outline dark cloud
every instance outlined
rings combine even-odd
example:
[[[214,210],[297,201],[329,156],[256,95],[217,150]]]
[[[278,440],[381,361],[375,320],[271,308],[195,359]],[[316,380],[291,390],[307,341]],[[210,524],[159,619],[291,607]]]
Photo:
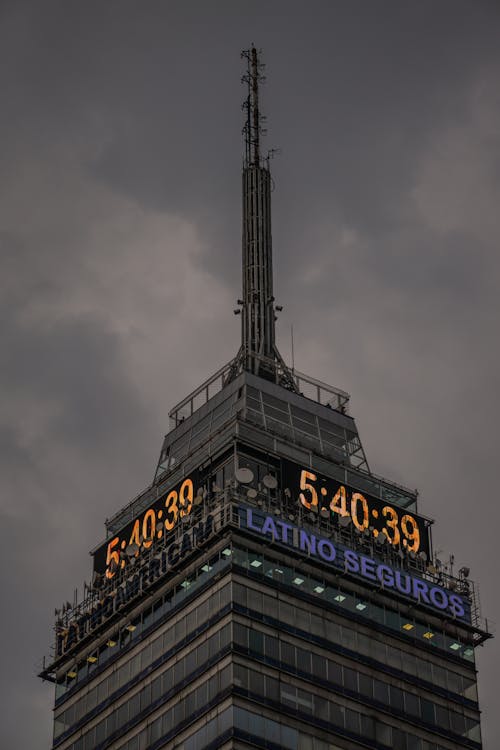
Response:
[[[4,592],[16,626],[4,619],[3,705],[2,746],[29,750],[49,745],[52,690],[34,679],[36,663],[49,644],[53,610],[89,575],[88,551],[103,537],[103,521],[150,482],[171,407],[237,351],[239,327],[231,312],[240,284],[241,67],[238,53],[253,41],[264,48],[269,75],[262,97],[269,124],[266,143],[283,151],[273,162],[276,289],[285,309],[279,322],[280,348],[290,358],[290,324],[294,323],[296,367],[353,392],[353,407],[372,469],[421,491],[421,511],[436,517],[435,546],[472,567],[490,623],[498,617],[494,555],[499,517],[494,505],[500,357],[498,352],[500,115],[498,41],[500,14],[496,3],[443,0],[439,3],[293,2],[136,3],[114,0],[110,2],[3,2],[0,11],[0,82],[2,94],[0,169],[0,385],[2,392],[0,439],[0,508],[6,565]],[[478,658],[486,750],[500,744],[500,724],[494,713],[499,650],[491,643]]]

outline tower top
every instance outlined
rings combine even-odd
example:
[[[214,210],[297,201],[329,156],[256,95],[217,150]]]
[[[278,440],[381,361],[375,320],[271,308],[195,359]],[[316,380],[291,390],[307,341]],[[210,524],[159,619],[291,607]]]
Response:
[[[251,49],[242,51],[241,57],[247,61],[247,70],[242,78],[242,82],[247,84],[248,94],[242,106],[246,113],[246,119],[243,130],[245,141],[245,148],[244,167],[260,166],[261,159],[260,148],[260,136],[265,133],[261,123],[266,119],[260,114],[259,103],[259,83],[266,81],[262,72],[265,66],[260,60],[258,50],[252,45]]]

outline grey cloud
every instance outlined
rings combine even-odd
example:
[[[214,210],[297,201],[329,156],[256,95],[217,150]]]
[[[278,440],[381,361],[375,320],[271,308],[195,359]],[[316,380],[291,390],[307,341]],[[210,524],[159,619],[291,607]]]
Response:
[[[364,2],[256,2],[250,11],[245,3],[126,2],[3,2],[1,10],[0,80],[2,95],[0,171],[1,349],[0,509],[5,559],[11,561],[3,587],[18,626],[2,636],[11,646],[4,660],[2,745],[23,750],[49,746],[51,690],[34,679],[34,663],[48,648],[53,610],[90,573],[88,550],[102,538],[104,520],[150,482],[170,407],[237,351],[239,327],[231,312],[240,284],[240,77],[239,50],[253,42],[263,47],[269,76],[262,93],[270,147],[280,146],[283,154],[273,161],[276,292],[285,309],[278,324],[280,349],[289,358],[289,325],[294,322],[296,367],[353,392],[353,409],[373,470],[421,489],[421,510],[436,518],[435,544],[464,561],[481,582],[484,614],[498,620],[497,585],[493,562],[498,518],[494,506],[498,401],[498,131],[499,12],[495,3],[439,2],[368,4]],[[486,750],[500,744],[500,725],[494,712],[499,651],[493,642],[479,658]]]

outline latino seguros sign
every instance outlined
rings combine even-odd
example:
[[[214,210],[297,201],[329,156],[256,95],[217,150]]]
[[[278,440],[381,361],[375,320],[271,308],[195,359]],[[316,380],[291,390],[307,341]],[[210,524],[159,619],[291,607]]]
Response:
[[[396,569],[381,561],[337,544],[294,525],[252,508],[242,507],[240,511],[241,525],[254,533],[271,539],[278,544],[286,546],[330,565],[338,572],[349,574],[382,587],[386,590],[394,592],[440,612],[467,623],[471,621],[469,604],[463,597],[406,572]]]

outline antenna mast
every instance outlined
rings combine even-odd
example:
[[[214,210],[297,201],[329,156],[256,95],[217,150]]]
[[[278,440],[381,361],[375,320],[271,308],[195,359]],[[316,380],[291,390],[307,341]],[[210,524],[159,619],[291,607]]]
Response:
[[[271,177],[269,167],[269,155],[263,161],[260,151],[260,140],[265,131],[261,126],[264,119],[259,110],[259,86],[265,79],[262,73],[264,66],[260,61],[257,49],[253,45],[250,50],[242,51],[242,57],[247,63],[247,69],[242,79],[249,89],[242,108],[246,111],[246,120],[243,130],[245,147],[242,180],[243,184],[242,281],[243,299],[238,301],[242,308],[242,341],[239,354],[236,360],[237,369],[244,369],[271,380],[295,391],[296,387],[294,380],[277,349],[275,342],[275,327],[276,313],[282,309],[274,304],[273,285],[271,218]]]

